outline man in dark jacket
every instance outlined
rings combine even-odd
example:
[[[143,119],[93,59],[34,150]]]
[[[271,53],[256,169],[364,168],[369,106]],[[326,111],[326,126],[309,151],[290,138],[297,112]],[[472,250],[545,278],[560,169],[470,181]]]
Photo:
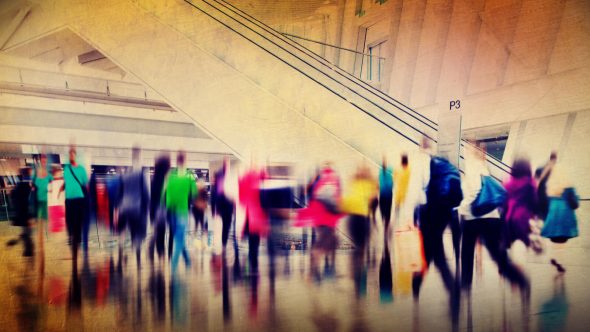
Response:
[[[141,151],[139,147],[133,147],[132,152],[132,169],[121,177],[120,191],[119,214],[119,224],[129,229],[133,246],[136,252],[137,267],[140,268],[141,258],[141,245],[147,234],[147,222],[149,207],[149,192],[147,178],[142,169],[141,160]],[[122,243],[120,243],[119,249],[122,250]],[[120,228],[121,232],[125,229]]]
[[[30,176],[31,171],[30,168],[21,168],[20,173],[20,181],[13,190],[11,194],[11,198],[15,209],[15,216],[13,221],[13,225],[22,227],[22,232],[19,239],[23,241],[24,251],[23,256],[33,256],[34,250],[31,238],[31,231],[29,223],[29,219],[31,218],[30,207],[30,198],[32,189],[31,185]],[[7,245],[14,245],[18,243],[18,240],[10,240]]]

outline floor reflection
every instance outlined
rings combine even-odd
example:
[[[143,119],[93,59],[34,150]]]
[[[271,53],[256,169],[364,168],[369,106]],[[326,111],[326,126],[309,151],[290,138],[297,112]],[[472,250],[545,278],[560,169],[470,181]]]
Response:
[[[518,290],[499,276],[497,266],[482,250],[476,250],[476,264],[481,264],[474,276],[474,286],[470,292],[457,292],[452,278],[450,285],[441,274],[440,263],[418,271],[405,268],[394,252],[402,247],[392,242],[380,243],[363,252],[338,249],[333,262],[328,256],[312,264],[309,250],[278,249],[270,255],[263,244],[257,270],[251,266],[244,243],[237,242],[237,246],[223,255],[191,248],[192,266],[186,270],[182,264],[176,274],[170,274],[170,263],[166,260],[146,262],[138,269],[133,250],[128,246],[121,255],[115,250],[91,248],[77,267],[68,257],[67,248],[50,239],[47,243],[47,253],[44,272],[40,273],[32,259],[21,257],[19,252],[5,251],[3,266],[7,276],[2,279],[3,290],[11,295],[0,301],[8,308],[3,317],[8,330],[36,331],[41,330],[234,330],[289,330],[358,331],[395,329],[416,331],[445,330],[534,330],[555,331],[571,329],[588,318],[581,314],[584,295],[581,291],[571,298],[566,289],[588,290],[582,274],[590,271],[590,266],[570,266],[567,275],[557,275],[548,264],[530,264],[526,267],[535,277],[530,298],[523,298]],[[446,273],[455,268],[452,254],[445,259]],[[453,241],[448,234],[444,242]]]

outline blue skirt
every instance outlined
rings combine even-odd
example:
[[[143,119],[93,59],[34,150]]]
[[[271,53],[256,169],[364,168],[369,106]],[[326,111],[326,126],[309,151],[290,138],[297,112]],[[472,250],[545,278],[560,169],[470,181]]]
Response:
[[[564,199],[559,197],[550,197],[549,200],[548,214],[545,220],[544,226],[541,232],[541,236],[548,238],[573,238],[578,236],[578,232],[577,219],[573,209],[572,210]]]

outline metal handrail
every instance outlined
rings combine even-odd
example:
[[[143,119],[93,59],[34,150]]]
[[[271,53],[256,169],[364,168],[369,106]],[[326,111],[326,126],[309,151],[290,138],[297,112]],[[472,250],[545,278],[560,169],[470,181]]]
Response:
[[[302,52],[313,58],[315,54],[297,43],[283,36],[278,32],[274,30],[270,31],[249,19],[243,15],[214,0],[218,4],[226,8],[242,19],[250,22],[271,35],[276,39],[272,41],[269,36],[264,35],[233,16],[227,12],[206,0],[201,0],[201,2],[209,6],[230,19],[289,54],[306,65],[316,70],[320,74],[368,102],[372,104],[383,112],[388,114],[409,127],[421,135],[427,137],[436,143],[436,138],[430,136],[423,131],[418,129],[375,102],[360,93],[349,86],[337,80],[308,61],[284,47],[284,44],[294,47],[301,53]],[[322,83],[314,79],[302,70],[278,56],[242,33],[238,31],[198,6],[191,0],[185,0],[185,2],[244,38],[248,40],[270,54],[274,56],[279,60],[290,66],[319,84],[330,90],[358,108],[359,107]],[[427,123],[420,119],[415,115],[403,110],[400,106],[391,104],[405,115],[429,127],[434,130],[437,129],[432,125]],[[325,59],[321,60],[315,58],[316,61],[325,62],[321,64],[336,73],[343,70],[337,68],[332,64],[328,64]],[[350,74],[344,71],[345,74],[340,73],[340,76],[346,75],[350,77]],[[275,41],[277,39],[284,43],[280,45]],[[358,84],[358,79],[351,80],[349,77],[348,79]],[[410,109],[414,113],[423,118],[422,115]],[[413,143],[418,144],[415,140],[410,139]],[[314,54],[314,55],[307,54],[308,51]],[[368,114],[364,108],[362,111]],[[291,44],[294,43],[299,46]],[[364,82],[361,84],[368,84]]]
[[[242,37],[251,42],[267,53],[300,73],[319,85],[323,87],[351,105],[390,129],[415,145],[419,145],[418,141],[401,132],[370,112],[350,101],[344,96],[311,76],[301,69],[288,62],[254,41],[235,29],[231,27],[204,10],[189,2],[191,0],[184,0],[190,5],[201,12]],[[365,99],[373,104],[384,112],[389,114],[401,122],[407,125],[422,136],[436,142],[435,138],[429,136],[421,131],[410,125],[406,122],[369,100]],[[319,70],[307,62],[296,55],[286,50],[282,47],[256,32],[255,33],[273,43],[277,46],[288,52],[313,68]],[[233,20],[237,23],[249,29],[254,32],[253,30],[247,27],[242,23],[235,19],[230,17]],[[359,94],[343,84],[342,86],[350,90],[358,95]],[[216,8],[219,11],[223,14],[229,17],[227,14]],[[204,3],[210,4],[203,0]]]
[[[283,35],[287,37],[294,38],[302,40],[309,42],[316,43],[325,46],[345,51],[365,56],[370,57],[378,58],[380,60],[386,60],[386,58],[370,54],[365,53],[350,49],[342,47],[311,39],[283,32],[279,32]]]

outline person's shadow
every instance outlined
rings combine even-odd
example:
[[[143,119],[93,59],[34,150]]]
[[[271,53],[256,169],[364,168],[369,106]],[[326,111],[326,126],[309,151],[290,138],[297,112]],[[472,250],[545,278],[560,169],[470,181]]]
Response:
[[[72,274],[68,293],[67,312],[66,329],[74,331],[83,329],[82,304],[82,298],[81,283],[77,268],[77,263],[76,265],[73,261],[72,266]]]
[[[388,242],[387,238],[385,241],[383,253],[380,264],[379,271],[379,278],[380,300],[382,303],[393,302],[393,281],[391,260]]]
[[[540,305],[539,312],[539,327],[541,331],[559,331],[563,330],[566,323],[569,310],[569,305],[565,288],[564,275],[559,273],[554,279],[554,284],[553,295]]]
[[[14,292],[17,305],[17,309],[16,316],[19,330],[24,331],[34,331],[43,329],[39,327],[43,313],[41,299],[36,296],[33,291],[33,284],[29,282],[30,278],[26,277],[30,275],[30,271],[33,271],[31,262],[25,266],[25,273],[22,279],[24,281],[15,287]]]

